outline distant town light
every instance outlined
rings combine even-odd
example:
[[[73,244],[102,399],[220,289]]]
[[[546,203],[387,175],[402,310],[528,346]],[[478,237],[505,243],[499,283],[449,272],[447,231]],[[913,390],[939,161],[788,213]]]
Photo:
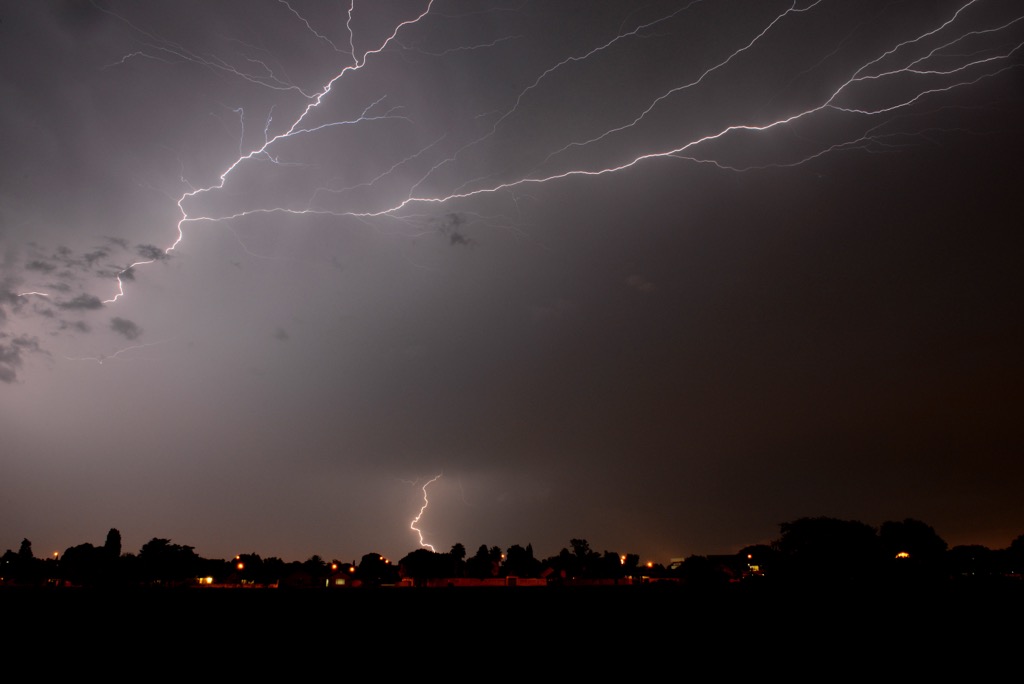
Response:
[[[910,558],[910,554],[909,553],[905,551],[901,551],[896,554],[895,558],[898,559],[906,559]]]

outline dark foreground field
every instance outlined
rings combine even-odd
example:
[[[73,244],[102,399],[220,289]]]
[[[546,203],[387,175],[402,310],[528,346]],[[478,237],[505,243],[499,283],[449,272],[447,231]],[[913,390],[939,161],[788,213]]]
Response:
[[[373,664],[385,670],[419,663],[432,668],[486,655],[500,672],[516,663],[547,663],[561,673],[627,667],[638,677],[650,667],[685,669],[710,662],[726,671],[752,666],[806,674],[826,665],[833,674],[848,670],[880,673],[895,667],[909,675],[968,668],[977,676],[1004,659],[1019,658],[1024,630],[1024,582],[1005,582],[994,584],[973,582],[929,587],[805,586],[798,587],[733,585],[708,590],[675,586],[417,589],[391,588],[337,590],[199,589],[108,591],[65,589],[0,589],[5,645],[10,654],[21,644],[96,654],[122,653],[129,658],[160,654],[175,668],[192,657],[213,668],[254,668],[288,659],[297,668],[335,668],[348,677],[353,663]]]

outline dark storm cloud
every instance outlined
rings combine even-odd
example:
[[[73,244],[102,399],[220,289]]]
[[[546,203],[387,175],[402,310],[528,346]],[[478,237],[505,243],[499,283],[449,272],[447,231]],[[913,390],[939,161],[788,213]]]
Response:
[[[79,270],[86,267],[82,259],[76,255],[72,249],[64,245],[59,245],[48,258],[61,264],[64,269],[74,269]],[[72,277],[71,272],[66,270],[58,274],[61,277]]]
[[[16,313],[23,307],[26,302],[25,298],[18,296],[17,291],[14,289],[18,283],[14,278],[6,278],[0,282],[0,304],[5,303],[10,306],[11,310]]]
[[[93,310],[102,308],[104,306],[102,301],[96,296],[86,294],[82,294],[69,301],[57,304],[60,308],[72,310]]]
[[[23,354],[34,353],[48,355],[40,346],[37,338],[24,335],[14,336],[0,332],[0,382],[11,383],[17,381],[17,371],[23,364]]]
[[[579,536],[605,548],[672,556],[734,550],[794,516],[841,513],[878,522],[892,510],[992,529],[1020,525],[1018,403],[1020,371],[1019,269],[1020,120],[1019,79],[1024,52],[947,75],[918,73],[1016,47],[1024,22],[985,34],[1023,12],[1013,0],[974,1],[947,29],[888,54],[834,105],[881,106],[922,93],[918,104],[868,116],[825,105],[828,94],[870,60],[948,20],[967,0],[764,2],[436,0],[426,20],[400,28],[397,42],[337,79],[314,112],[297,123],[310,98],[283,81],[316,93],[352,59],[331,50],[309,27],[347,48],[346,3],[301,2],[308,27],[278,1],[104,0],[92,3],[6,3],[3,27],[25,26],[1,41],[0,120],[7,136],[0,160],[0,261],[29,284],[4,286],[3,399],[0,421],[0,478],[7,487],[0,531],[15,543],[30,530],[67,542],[73,525],[132,524],[139,544],[162,530],[207,555],[225,553],[224,539],[249,539],[257,551],[290,557],[409,550],[409,517],[423,504],[418,487],[398,484],[445,471],[424,524],[434,543],[532,543],[545,556]],[[352,27],[359,57],[427,5],[426,0],[355,4]],[[38,387],[28,386],[38,352],[10,341],[28,331],[62,352]],[[365,112],[375,119],[278,140],[222,176],[232,163],[290,127],[356,120]],[[182,343],[126,344],[111,315],[146,321],[146,337]],[[117,273],[135,260],[159,260],[180,235],[180,258],[120,274],[125,296],[95,312],[119,291]],[[179,222],[182,210],[193,217],[240,215],[227,222]],[[748,129],[805,111],[809,114],[763,132]],[[674,154],[670,150],[733,125],[739,127]],[[873,77],[920,58],[915,73]],[[306,321],[294,339],[281,321]]]
[[[137,324],[130,320],[119,317],[115,317],[111,319],[110,328],[127,339],[134,340],[141,336],[143,331]]]
[[[26,269],[45,273],[49,273],[55,270],[56,266],[40,260],[34,260],[26,264]]]
[[[471,246],[476,242],[468,237],[461,228],[467,221],[465,216],[460,213],[449,213],[440,218],[438,230],[441,234],[447,237],[450,246]]]
[[[140,244],[135,248],[138,254],[145,259],[150,260],[165,260],[170,258],[163,248],[150,244]]]
[[[96,261],[109,255],[109,251],[103,248],[99,248],[95,250],[87,253],[82,256],[88,266],[92,267]]]
[[[65,320],[61,320],[59,326],[60,330],[70,330],[82,333],[87,333],[91,332],[91,327],[83,321],[74,321],[70,322]]]
[[[18,296],[16,292],[11,289],[8,289],[8,284],[0,284],[0,303],[5,302],[15,307],[16,307],[22,304],[22,298]]]
[[[119,278],[124,281],[133,281],[135,278],[135,268],[129,268],[125,269],[115,264],[108,264],[106,268],[97,269],[94,274],[101,279],[115,280]]]

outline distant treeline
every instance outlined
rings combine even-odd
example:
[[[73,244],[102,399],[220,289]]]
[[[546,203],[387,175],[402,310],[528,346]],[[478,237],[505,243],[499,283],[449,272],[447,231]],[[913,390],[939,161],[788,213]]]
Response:
[[[460,542],[444,553],[418,548],[395,563],[377,553],[368,553],[358,562],[327,561],[316,554],[302,562],[245,553],[229,560],[201,558],[191,546],[174,544],[168,539],[153,538],[135,554],[122,552],[120,531],[111,528],[102,547],[85,542],[51,558],[36,558],[29,540],[23,540],[17,552],[8,549],[0,560],[0,585],[86,587],[186,586],[191,585],[305,587],[379,586],[401,583],[423,585],[499,582],[506,577],[551,584],[607,584],[663,581],[705,586],[742,582],[777,583],[892,581],[943,582],[972,579],[1020,579],[1024,568],[1024,533],[1005,549],[993,550],[976,544],[950,548],[931,526],[917,520],[889,521],[876,528],[861,522],[817,516],[780,524],[780,537],[770,544],[746,546],[735,554],[689,557],[666,565],[640,562],[639,555],[593,551],[586,539],[574,539],[557,555],[538,560],[530,544],[503,549],[481,545],[471,557]]]

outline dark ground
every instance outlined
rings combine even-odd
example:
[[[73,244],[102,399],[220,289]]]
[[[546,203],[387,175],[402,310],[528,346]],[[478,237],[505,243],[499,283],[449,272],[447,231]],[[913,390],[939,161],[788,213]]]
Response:
[[[1024,581],[994,583],[973,582],[933,587],[785,587],[731,586],[702,590],[675,586],[421,589],[401,588],[317,590],[207,589],[109,591],[62,589],[0,589],[4,649],[9,655],[44,644],[60,653],[74,652],[88,661],[110,657],[165,663],[170,668],[253,669],[288,665],[290,679],[299,672],[321,672],[325,667],[349,678],[369,664],[391,673],[395,667],[456,668],[461,680],[475,658],[486,658],[488,672],[497,673],[522,665],[537,668],[522,675],[599,673],[606,667],[636,675],[683,671],[711,665],[722,673],[753,667],[750,678],[762,680],[766,669],[804,677],[855,672],[912,676],[959,671],[975,677],[1000,670],[999,663],[1018,662],[1024,633]]]

